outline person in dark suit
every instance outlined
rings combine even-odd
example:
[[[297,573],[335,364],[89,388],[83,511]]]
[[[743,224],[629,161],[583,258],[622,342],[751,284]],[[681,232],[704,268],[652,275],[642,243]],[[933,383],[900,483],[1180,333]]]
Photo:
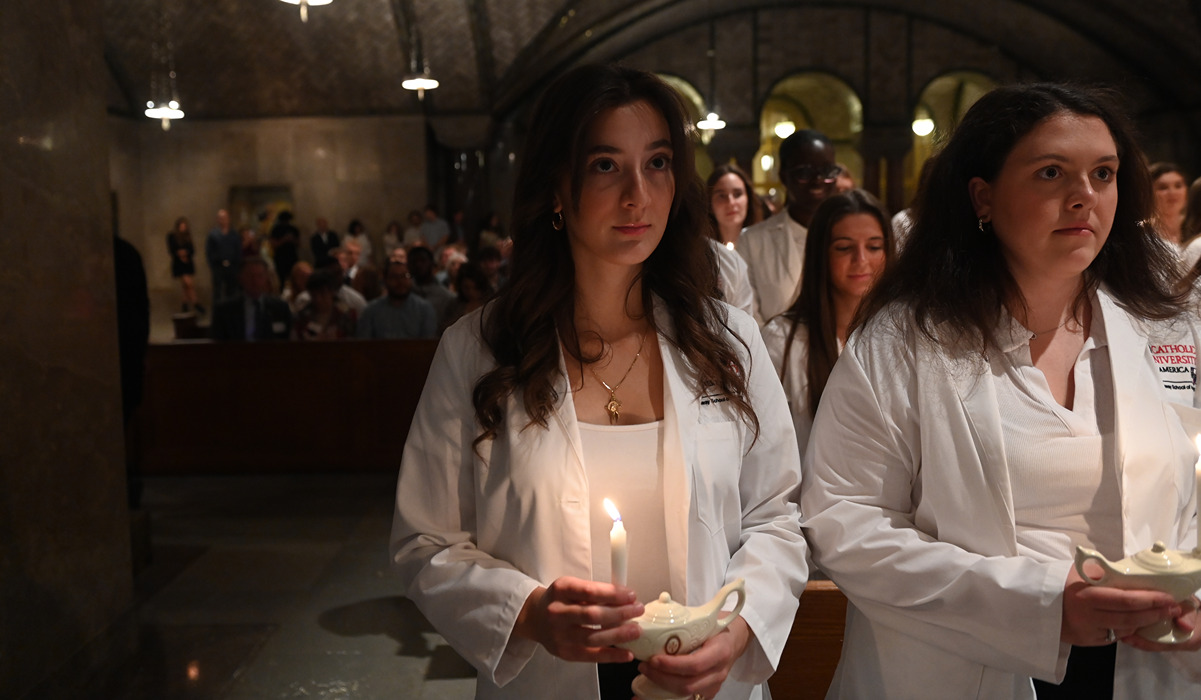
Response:
[[[279,213],[269,235],[272,244],[275,267],[278,277],[281,281],[289,279],[292,267],[299,260],[299,249],[300,231],[292,224],[293,216],[292,211],[284,210]]]
[[[314,260],[313,265],[316,270],[329,264],[333,259],[330,251],[340,245],[339,235],[333,231],[329,230],[327,218],[316,218],[316,230],[309,241]]]
[[[270,273],[266,263],[261,257],[251,257],[243,260],[239,278],[243,294],[219,303],[214,309],[210,332],[212,339],[220,341],[259,341],[288,339],[292,325],[292,315],[287,303],[270,293]]]

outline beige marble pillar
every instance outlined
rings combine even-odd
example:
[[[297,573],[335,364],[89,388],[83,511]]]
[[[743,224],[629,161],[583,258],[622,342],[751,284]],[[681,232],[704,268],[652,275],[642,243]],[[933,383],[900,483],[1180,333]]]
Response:
[[[89,642],[104,635],[127,608],[131,597],[129,517],[125,493],[107,161],[108,140],[103,93],[105,78],[100,3],[92,0],[4,0],[0,12],[0,697],[18,697],[56,677]]]

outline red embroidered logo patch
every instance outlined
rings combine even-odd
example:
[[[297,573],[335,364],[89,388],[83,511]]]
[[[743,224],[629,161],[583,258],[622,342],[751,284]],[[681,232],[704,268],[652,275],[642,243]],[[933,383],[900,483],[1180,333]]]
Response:
[[[1161,376],[1161,380],[1165,388],[1171,390],[1189,391],[1195,389],[1196,383],[1196,349],[1194,345],[1184,344],[1150,345],[1150,350]]]

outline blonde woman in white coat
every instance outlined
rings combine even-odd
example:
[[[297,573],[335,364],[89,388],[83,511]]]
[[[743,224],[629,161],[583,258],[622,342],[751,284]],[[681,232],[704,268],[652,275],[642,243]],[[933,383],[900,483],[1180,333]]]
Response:
[[[884,270],[893,253],[890,221],[882,204],[872,194],[860,189],[852,189],[825,199],[815,212],[806,242],[805,265],[799,297],[787,311],[771,320],[763,329],[764,341],[784,387],[802,456],[809,438],[812,422],[831,370],[847,339],[848,331],[861,301]]]
[[[608,66],[583,66],[554,82],[536,108],[515,194],[511,274],[508,285],[486,308],[459,321],[443,337],[407,441],[399,478],[391,551],[408,595],[455,649],[478,669],[477,698],[630,698],[630,678],[640,671],[663,688],[693,698],[762,698],[787,636],[807,574],[797,506],[799,459],[783,396],[753,319],[713,299],[716,282],[701,183],[695,177],[686,113],[673,90],[649,73]],[[740,577],[746,579],[746,605],[732,623],[690,656],[657,656],[641,664],[615,645],[641,633],[631,621],[662,589],[689,606],[709,600],[721,586]],[[628,533],[629,585],[611,582],[609,531],[613,523],[600,506],[607,495],[617,504]]]
[[[977,101],[941,152],[918,202],[914,230],[895,266],[876,284],[826,387],[806,455],[802,509],[814,561],[850,598],[844,648],[830,698],[1131,698],[1199,696],[1194,671],[1201,634],[1178,646],[1153,643],[1134,634],[1139,627],[1169,618],[1185,630],[1197,627],[1195,600],[1175,601],[1164,593],[1089,586],[1071,566],[1076,545],[1087,545],[1116,560],[1162,541],[1170,548],[1191,549],[1197,540],[1192,435],[1201,427],[1195,381],[1198,328],[1174,290],[1172,252],[1138,225],[1151,211],[1148,174],[1130,130],[1105,93],[1051,84],[1000,88]]]

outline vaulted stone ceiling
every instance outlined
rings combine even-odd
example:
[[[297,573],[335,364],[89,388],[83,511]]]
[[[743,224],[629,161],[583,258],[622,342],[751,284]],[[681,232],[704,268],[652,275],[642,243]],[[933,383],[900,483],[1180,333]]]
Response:
[[[274,0],[104,0],[105,58],[110,74],[109,111],[119,115],[138,116],[148,96],[161,17],[166,17],[178,78],[178,92],[189,117],[212,119],[280,116],[398,114],[503,117],[553,75],[580,60],[618,60],[663,37],[712,20],[721,33],[722,19],[737,14],[796,6],[851,7],[899,13],[932,22],[992,45],[1039,78],[1104,78],[1116,64],[1140,83],[1150,101],[1168,109],[1196,114],[1201,106],[1201,37],[1199,0],[860,0],[812,2],[757,0],[334,0],[332,5],[310,8],[308,23],[301,23],[297,6]],[[443,84],[422,102],[400,86],[419,46],[433,73]]]

